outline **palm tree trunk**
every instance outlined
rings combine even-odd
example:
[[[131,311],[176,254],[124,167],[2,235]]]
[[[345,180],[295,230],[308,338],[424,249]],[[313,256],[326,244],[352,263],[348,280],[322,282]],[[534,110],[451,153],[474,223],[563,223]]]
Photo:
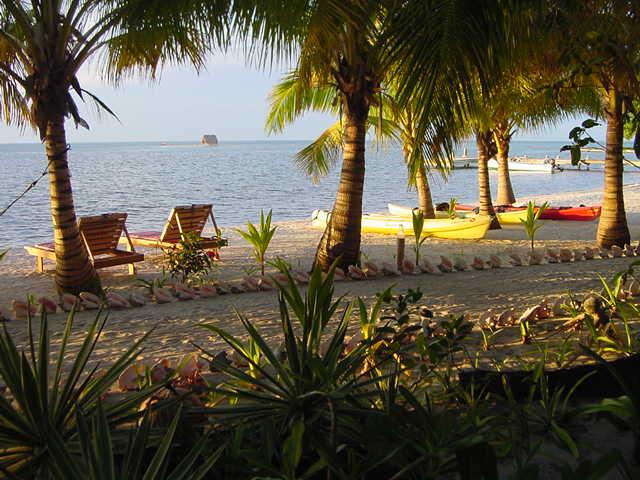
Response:
[[[488,161],[490,157],[489,145],[491,142],[491,131],[476,132],[476,137],[478,156],[478,178],[479,200],[479,211],[480,215],[487,215],[493,218],[489,229],[500,229],[501,227],[494,210],[491,197],[488,167]]]
[[[510,139],[511,136],[508,125],[499,122],[498,125],[493,131],[493,136],[496,144],[497,152],[496,156],[498,164],[498,181],[496,205],[511,205],[516,202],[510,178],[508,162],[509,155]]]
[[[424,164],[419,167],[416,177],[416,189],[418,194],[419,208],[423,214],[424,218],[432,219],[435,218],[435,211],[433,203],[425,166]]]
[[[64,116],[61,114],[48,121],[46,127],[44,142],[49,166],[48,171],[51,202],[51,211],[54,234],[56,261],[55,284],[59,292],[79,293],[85,291],[96,293],[101,293],[100,280],[89,258],[77,224],[67,158],[67,147],[64,123]]]
[[[326,271],[336,259],[340,258],[339,266],[344,269],[351,265],[359,265],[359,260],[361,236],[362,202],[365,172],[365,154],[366,120],[368,116],[369,106],[363,95],[352,94],[348,100],[343,102],[345,116],[344,143],[343,160],[339,186],[333,209],[317,250],[314,263]]]
[[[598,227],[596,240],[599,247],[608,248],[614,245],[622,246],[630,242],[630,235],[626,219],[623,189],[623,163],[622,156],[623,136],[622,113],[622,102],[620,93],[613,87],[607,94],[607,105],[605,109],[605,116],[607,120],[604,193],[602,205],[602,211]]]

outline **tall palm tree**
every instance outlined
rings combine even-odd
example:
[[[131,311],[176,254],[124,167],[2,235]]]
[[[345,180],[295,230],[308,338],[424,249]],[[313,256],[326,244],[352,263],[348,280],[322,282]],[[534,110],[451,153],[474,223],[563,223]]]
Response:
[[[504,76],[503,80],[492,94],[492,100],[488,105],[492,135],[496,148],[496,158],[498,163],[496,205],[510,205],[516,201],[509,173],[508,161],[511,139],[518,129],[535,130],[555,124],[581,112],[587,112],[594,114],[599,111],[599,101],[593,88],[583,86],[555,91],[550,87],[567,67],[546,64],[542,49],[536,47],[535,51],[528,52],[515,61],[510,74]],[[545,32],[539,32],[535,45],[543,45]]]
[[[333,86],[338,93],[344,132],[342,142],[344,146],[339,187],[331,216],[317,250],[315,262],[325,269],[338,257],[342,267],[359,262],[362,197],[364,185],[366,123],[371,108],[379,105],[380,88],[391,79],[399,85],[398,101],[402,106],[415,101],[419,106],[415,116],[416,138],[429,138],[429,132],[446,130],[452,118],[458,123],[464,116],[463,105],[474,102],[473,93],[460,79],[480,77],[484,86],[498,80],[496,73],[501,51],[506,49],[505,32],[502,28],[506,18],[502,2],[458,0],[409,0],[404,2],[363,0],[340,1],[328,0],[323,2],[309,2],[302,18],[300,53],[296,70],[301,79],[309,85]],[[441,148],[451,154],[453,147],[446,138]],[[472,36],[475,42],[465,41]]]
[[[512,127],[509,121],[505,119],[496,120],[491,131],[496,148],[496,159],[498,163],[498,169],[497,173],[498,181],[496,199],[496,205],[510,205],[515,203],[516,199],[511,181],[508,162],[511,138],[515,132]]]
[[[338,95],[343,122],[343,146],[342,165],[338,190],[332,213],[317,250],[315,262],[326,270],[338,257],[343,267],[359,263],[361,218],[365,168],[365,141],[369,111],[375,103],[383,75],[380,65],[380,19],[383,15],[384,2],[362,0],[345,2],[334,1],[318,2],[309,2],[309,9],[305,16],[308,22],[304,26],[305,36],[302,40],[296,72],[301,81],[306,84],[334,85]]]
[[[544,21],[556,32],[555,38],[559,60],[567,65],[567,74],[562,85],[570,88],[577,84],[589,84],[599,91],[606,124],[606,142],[604,188],[602,208],[596,239],[598,246],[605,248],[631,242],[625,212],[623,182],[623,112],[631,110],[633,100],[639,98],[640,86],[638,79],[640,72],[640,32],[637,27],[640,16],[640,6],[636,1],[586,0],[565,0],[542,12]]]
[[[98,60],[106,76],[115,82],[124,75],[143,71],[153,76],[161,65],[168,61],[183,62],[202,67],[213,38],[219,40],[226,26],[226,3],[189,0],[174,0],[171,5],[143,0],[42,0],[29,2],[12,0],[0,0],[0,89],[6,121],[29,124],[37,130],[44,145],[47,158],[56,259],[55,285],[60,292],[101,291],[99,278],[90,261],[78,228],[72,191],[65,123],[67,118],[72,118],[76,125],[88,128],[88,124],[80,115],[75,99],[92,100],[99,107],[111,112],[100,100],[82,87],[77,75],[81,67],[90,59]]]
[[[496,147],[491,130],[487,129],[478,129],[475,133],[478,156],[477,164],[478,168],[479,211],[480,215],[490,216],[491,220],[490,229],[500,229],[501,226],[498,220],[493,206],[490,185],[488,167],[488,160],[496,155]]]

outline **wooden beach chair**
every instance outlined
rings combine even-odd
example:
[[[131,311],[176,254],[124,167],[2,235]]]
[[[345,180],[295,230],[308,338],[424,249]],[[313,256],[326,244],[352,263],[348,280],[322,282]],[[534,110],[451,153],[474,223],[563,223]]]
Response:
[[[90,259],[96,269],[128,264],[130,274],[135,274],[135,263],[144,260],[144,255],[136,252],[128,234],[125,224],[127,217],[127,213],[110,213],[101,215],[81,217],[78,222],[79,229]],[[38,272],[44,272],[44,259],[55,260],[54,242],[50,242],[31,246],[24,247],[29,254],[36,257],[36,268]],[[118,249],[118,244],[123,233],[127,242],[127,250]]]
[[[183,236],[188,233],[197,235],[201,244],[201,248],[213,250],[217,256],[218,249],[228,244],[227,239],[221,237],[213,212],[212,204],[193,204],[195,205],[177,206],[172,209],[162,232],[154,231],[135,232],[130,234],[131,241],[134,245],[164,249],[173,248],[179,246]],[[202,237],[203,229],[210,218],[216,233],[213,237]]]

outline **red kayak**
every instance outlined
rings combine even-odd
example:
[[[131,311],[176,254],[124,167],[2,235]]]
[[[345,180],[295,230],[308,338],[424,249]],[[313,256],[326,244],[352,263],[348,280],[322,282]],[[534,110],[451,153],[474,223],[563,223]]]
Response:
[[[601,206],[581,206],[575,207],[549,207],[541,214],[540,218],[547,220],[580,221],[592,221],[599,217],[601,213]],[[499,207],[494,207],[499,211],[518,211],[527,207],[501,206]],[[465,211],[471,211],[477,208],[471,205],[456,204],[456,210]]]
[[[540,217],[542,219],[576,221],[592,221],[599,217],[601,213],[601,206],[580,206],[578,207],[550,207],[543,211]]]

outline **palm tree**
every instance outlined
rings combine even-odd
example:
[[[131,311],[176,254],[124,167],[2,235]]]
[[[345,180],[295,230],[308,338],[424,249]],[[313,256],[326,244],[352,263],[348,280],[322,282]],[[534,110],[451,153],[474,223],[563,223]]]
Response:
[[[568,89],[583,84],[591,85],[599,91],[606,124],[606,142],[604,188],[602,211],[596,237],[597,244],[602,248],[629,243],[630,237],[625,211],[623,185],[623,112],[631,110],[633,100],[638,98],[640,66],[640,31],[636,28],[640,15],[640,6],[634,1],[589,0],[585,1],[566,0],[545,11],[543,20],[557,32],[555,39],[558,58],[566,62],[567,72],[563,82],[557,83]]]
[[[496,148],[496,159],[498,163],[498,170],[497,174],[498,180],[496,199],[496,205],[511,205],[516,201],[510,177],[508,160],[509,156],[510,142],[512,137],[515,132],[511,123],[505,118],[495,121],[494,126],[491,131]]]
[[[343,127],[343,151],[340,181],[332,213],[317,250],[316,263],[326,270],[337,257],[343,267],[359,262],[362,198],[364,185],[366,125],[370,109],[379,105],[380,89],[391,79],[398,84],[398,103],[403,106],[414,102],[419,106],[415,116],[416,138],[430,138],[429,131],[445,131],[453,118],[458,125],[465,116],[463,106],[474,101],[473,94],[460,79],[480,77],[485,87],[498,79],[497,73],[502,50],[507,50],[503,25],[508,18],[501,2],[452,0],[440,1],[409,0],[405,2],[362,0],[343,1],[330,0],[323,2],[309,2],[299,31],[301,39],[296,70],[302,81],[309,85],[331,86],[337,90]],[[450,154],[453,149],[450,141],[445,138],[439,148]],[[474,42],[466,41],[473,36]]]
[[[408,184],[417,190],[419,207],[425,218],[436,218],[427,175],[428,169],[437,168],[443,176],[450,170],[450,162],[444,161],[437,144],[428,144],[428,140],[417,138],[412,113],[414,107],[410,104],[402,106],[396,102],[393,87],[383,87],[378,99],[378,108],[371,110],[367,122],[367,131],[374,131],[376,141],[383,142],[391,141],[400,143],[408,173]],[[329,86],[316,85],[308,86],[303,83],[296,72],[290,72],[272,91],[269,98],[270,106],[266,122],[266,130],[270,133],[280,132],[306,111],[329,112],[339,116],[337,91]],[[295,155],[296,164],[315,182],[328,173],[331,167],[336,164],[343,147],[344,129],[341,121],[336,121],[313,142]],[[448,132],[449,137],[454,137],[455,125]],[[430,137],[437,138],[436,132],[431,132]],[[427,156],[425,151],[430,151],[431,155]]]
[[[516,61],[511,69],[515,74],[506,75],[492,94],[492,100],[488,104],[491,128],[496,148],[496,157],[498,164],[498,185],[495,204],[500,205],[511,205],[516,201],[509,173],[508,159],[511,139],[518,129],[534,130],[557,123],[580,112],[596,113],[599,109],[597,96],[593,89],[585,86],[579,88],[563,89],[554,92],[550,87],[562,73],[565,67],[546,64],[542,49],[536,47],[535,51],[528,52]],[[544,42],[544,32],[540,32],[540,38],[534,44],[538,46]]]
[[[100,279],[90,261],[77,225],[68,159],[68,147],[65,126],[66,118],[71,117],[77,126],[88,128],[88,124],[80,115],[75,99],[92,100],[100,108],[110,111],[100,100],[81,86],[77,76],[79,69],[90,59],[101,60],[105,74],[116,82],[124,75],[143,71],[153,76],[163,63],[169,61],[190,63],[198,67],[203,66],[205,56],[211,45],[211,38],[220,39],[214,32],[223,32],[226,21],[225,5],[217,2],[178,0],[171,2],[171,9],[143,0],[44,0],[29,2],[10,0],[0,0],[0,93],[4,100],[5,121],[28,124],[37,130],[45,148],[47,158],[56,259],[55,283],[58,290],[76,293],[83,291],[100,292]]]
[[[479,211],[480,215],[491,216],[491,220],[490,229],[500,229],[501,226],[498,220],[493,206],[490,187],[488,167],[488,160],[494,156],[496,152],[495,144],[491,130],[487,129],[478,129],[475,133],[478,156],[477,164],[478,168]]]

